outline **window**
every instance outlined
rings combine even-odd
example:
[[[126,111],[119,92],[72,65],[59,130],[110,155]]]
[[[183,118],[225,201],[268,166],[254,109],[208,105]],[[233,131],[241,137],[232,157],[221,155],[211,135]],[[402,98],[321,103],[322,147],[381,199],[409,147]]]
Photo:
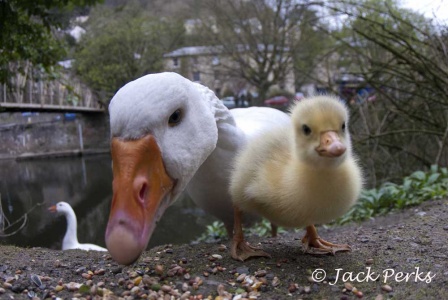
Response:
[[[173,66],[176,67],[180,64],[179,63],[178,58],[173,58]]]
[[[198,71],[194,71],[193,74],[193,81],[200,81],[200,72]]]

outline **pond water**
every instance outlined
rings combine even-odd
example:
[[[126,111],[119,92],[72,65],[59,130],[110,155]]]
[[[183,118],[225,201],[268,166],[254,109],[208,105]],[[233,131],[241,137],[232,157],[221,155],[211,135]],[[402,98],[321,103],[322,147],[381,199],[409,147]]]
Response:
[[[63,158],[39,160],[18,161],[12,160],[0,160],[0,243],[15,245],[23,247],[42,247],[54,249],[60,249],[66,226],[65,218],[49,212],[47,208],[63,200],[71,204],[77,216],[78,222],[78,238],[80,243],[92,243],[105,247],[104,234],[107,223],[112,195],[112,182],[111,159],[109,155],[99,155],[76,158]],[[204,232],[206,225],[211,223],[214,219],[195,206],[187,196],[183,196],[167,210],[158,224],[147,248],[158,245],[170,243],[174,244],[187,243],[196,239]]]

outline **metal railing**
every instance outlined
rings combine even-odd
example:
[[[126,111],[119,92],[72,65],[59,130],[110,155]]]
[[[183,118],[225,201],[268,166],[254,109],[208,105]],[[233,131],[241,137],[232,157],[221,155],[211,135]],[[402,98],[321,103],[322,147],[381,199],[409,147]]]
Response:
[[[104,106],[95,94],[84,84],[78,78],[73,78],[66,74],[58,74],[58,79],[49,79],[44,76],[37,76],[40,78],[33,78],[31,71],[26,74],[18,74],[12,78],[9,83],[0,85],[0,107],[7,109],[23,109],[46,110],[79,111],[104,111]]]

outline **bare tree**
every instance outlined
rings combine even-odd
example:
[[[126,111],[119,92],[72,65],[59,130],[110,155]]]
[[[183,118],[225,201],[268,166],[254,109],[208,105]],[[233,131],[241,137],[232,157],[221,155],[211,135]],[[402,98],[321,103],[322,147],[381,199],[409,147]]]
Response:
[[[256,87],[259,93],[258,104],[265,99],[269,89],[274,85],[283,86],[288,79],[288,74],[292,74],[293,68],[293,54],[299,45],[301,38],[299,27],[305,12],[310,4],[306,1],[278,0],[257,0],[253,1],[233,0],[210,0],[202,2],[201,23],[202,21],[201,34],[207,43],[219,47],[222,54],[229,58],[229,64],[223,63],[222,67],[227,76],[244,79],[248,83]]]
[[[432,164],[447,165],[448,161],[448,33],[446,24],[436,24],[408,10],[400,9],[394,1],[379,2],[368,1],[335,0],[326,2],[327,7],[332,11],[344,16],[345,26],[339,30],[327,31],[336,41],[339,70],[356,78],[360,78],[358,90],[364,87],[374,91],[375,95],[362,96],[354,90],[352,95],[347,95],[347,101],[352,101],[355,145],[366,168],[371,184],[376,185],[379,181],[392,180],[416,169],[428,167]]]

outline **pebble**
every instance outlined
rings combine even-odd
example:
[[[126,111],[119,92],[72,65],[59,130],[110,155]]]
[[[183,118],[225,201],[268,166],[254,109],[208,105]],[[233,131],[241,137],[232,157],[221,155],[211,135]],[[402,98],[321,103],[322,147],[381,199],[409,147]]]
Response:
[[[130,290],[131,294],[135,295],[139,293],[140,292],[140,288],[137,286],[135,286]]]
[[[291,282],[288,288],[288,291],[291,293],[295,292],[296,290],[297,292],[297,288],[296,284],[292,283]]]
[[[11,289],[12,285],[11,283],[5,282],[4,281],[3,286],[5,289]]]
[[[379,294],[375,297],[375,300],[384,300],[384,299],[383,295]]]
[[[223,258],[222,255],[217,254],[213,254],[212,257],[216,259],[221,260]]]
[[[448,226],[444,226],[446,227],[443,227],[443,231],[444,230],[448,231]]]
[[[383,285],[382,288],[383,291],[387,292],[391,292],[393,290],[391,286],[387,285]]]
[[[141,283],[142,279],[142,277],[141,276],[137,276],[139,277],[135,278],[133,282],[135,286],[137,286]]]
[[[190,280],[191,276],[189,273],[185,273],[187,274],[184,274],[184,279],[186,280]]]
[[[156,265],[155,269],[155,273],[159,275],[162,275],[164,270],[164,266],[162,265]]]
[[[65,287],[70,291],[74,291],[78,290],[81,285],[81,284],[73,282],[69,282],[71,283],[65,284]]]
[[[0,294],[2,294],[6,292],[6,290],[4,288],[0,288]]]
[[[219,251],[222,252],[226,251],[227,249],[227,248],[224,244],[220,244],[218,248]]]
[[[59,285],[57,285],[54,289],[54,291],[58,292],[62,290],[63,290],[63,286]]]
[[[184,282],[182,285],[182,288],[181,288],[183,292],[187,292],[189,289],[189,288],[188,284]]]
[[[104,275],[105,274],[105,270],[103,269],[97,269],[99,270],[95,270],[94,273],[96,275]]]
[[[312,291],[311,290],[310,286],[305,286],[304,289],[304,293],[308,294]]]
[[[265,277],[267,273],[267,271],[265,270],[260,270],[256,272],[255,275],[257,277]]]
[[[272,283],[271,283],[273,287],[277,287],[280,283],[280,282],[279,278],[275,276],[272,281]]]
[[[249,268],[244,266],[240,267],[239,266],[236,270],[237,273],[241,274],[245,273],[243,274],[249,274],[250,272],[249,273]]]
[[[352,291],[353,289],[353,285],[351,283],[347,282],[345,282],[344,285],[345,289],[349,291]]]
[[[308,276],[310,277],[307,277],[308,282],[311,283],[315,283],[315,281],[312,276]]]
[[[242,283],[240,282],[244,282],[243,281],[247,275],[244,273],[243,273],[237,277],[236,281]]]
[[[371,259],[367,259],[366,262],[367,265],[372,265],[374,263],[374,259],[370,258]]]

